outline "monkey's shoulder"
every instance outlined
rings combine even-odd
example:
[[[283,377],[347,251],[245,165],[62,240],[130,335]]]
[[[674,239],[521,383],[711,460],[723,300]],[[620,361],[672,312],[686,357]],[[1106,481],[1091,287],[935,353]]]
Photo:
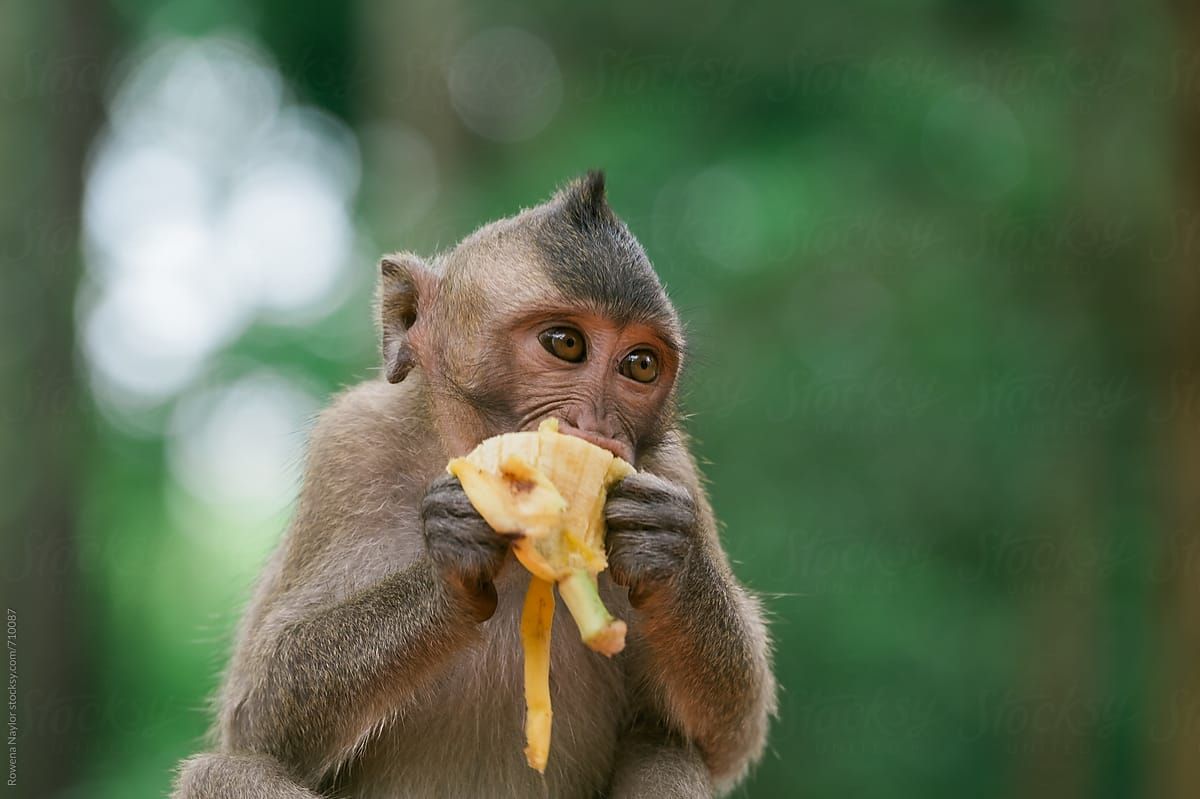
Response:
[[[310,439],[310,457],[325,460],[343,458],[356,463],[370,462],[379,465],[378,460],[407,462],[428,458],[442,459],[441,453],[437,451],[427,393],[421,378],[415,374],[402,383],[392,384],[382,380],[365,381],[344,390],[335,396],[328,407],[320,413]]]
[[[382,381],[362,383],[340,392],[318,417],[310,436],[302,486],[293,519],[276,555],[278,574],[272,585],[295,586],[309,578],[318,584],[315,594],[339,596],[369,585],[381,575],[409,561],[418,552],[417,509],[431,470],[442,468],[446,462],[426,420],[417,382],[394,385]],[[344,564],[332,577],[328,564]],[[325,575],[319,581],[312,575],[318,572]]]
[[[372,528],[365,516],[376,517],[377,524],[395,524],[400,518],[411,515],[424,484],[447,462],[428,419],[428,412],[418,379],[394,385],[382,381],[365,382],[341,392],[319,416],[311,435],[295,528],[302,533],[311,527],[323,537],[336,528],[352,525],[365,532]]]

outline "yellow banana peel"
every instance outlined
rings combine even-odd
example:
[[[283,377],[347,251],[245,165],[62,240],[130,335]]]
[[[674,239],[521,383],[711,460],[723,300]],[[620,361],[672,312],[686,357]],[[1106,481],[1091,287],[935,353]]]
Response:
[[[543,422],[536,431],[504,434],[486,440],[465,457],[452,459],[446,468],[459,479],[472,505],[497,533],[519,536],[513,545],[514,555],[533,575],[526,597],[521,624],[525,663],[527,760],[532,767],[543,773],[549,749],[551,714],[548,678],[551,624],[554,606],[553,588],[556,584],[586,646],[609,657],[624,648],[626,625],[611,615],[598,594],[596,575],[607,567],[604,544],[605,529],[603,511],[608,488],[635,471],[628,462],[580,438],[559,433],[557,419]]]

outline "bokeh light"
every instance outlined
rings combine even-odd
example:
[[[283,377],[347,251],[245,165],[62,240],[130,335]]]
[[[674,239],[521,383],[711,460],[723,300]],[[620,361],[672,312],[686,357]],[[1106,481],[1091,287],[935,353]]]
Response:
[[[111,122],[95,146],[86,191],[83,217],[88,277],[80,297],[80,330],[97,396],[114,419],[128,418],[174,397],[202,374],[213,356],[259,319],[275,324],[309,323],[332,310],[338,287],[355,252],[356,233],[351,212],[361,174],[355,135],[333,116],[290,100],[276,68],[260,48],[244,38],[214,37],[158,41],[132,60],[110,103]]]
[[[611,204],[645,246],[688,327],[688,358],[679,398],[734,572],[767,605],[782,693],[767,755],[735,796],[1193,798],[1200,727],[1189,713],[1200,690],[1185,642],[1197,638],[1196,482],[1185,467],[1197,461],[1196,282],[1195,133],[1200,41],[1189,4],[988,2],[737,4],[399,4],[120,0],[116,3],[7,3],[0,12],[0,157],[10,178],[0,213],[0,399],[9,450],[0,569],[16,578],[20,631],[22,789],[45,799],[164,796],[178,760],[199,750],[239,616],[291,516],[312,419],[348,385],[381,377],[372,295],[380,253],[401,249],[432,257],[484,222],[532,205],[584,169],[605,168]]]
[[[297,491],[307,430],[321,404],[320,399],[280,373],[261,370],[245,375],[232,384],[190,395],[180,402],[171,417],[167,450],[168,466],[173,477],[191,496],[228,515],[261,520],[275,515],[289,507]],[[277,537],[277,531],[266,525],[263,539],[270,541]]]
[[[502,27],[481,32],[461,45],[448,69],[447,78],[452,103],[464,123],[481,136],[502,141],[518,141],[528,139],[540,132],[553,118],[561,103],[563,91],[562,77],[554,52],[544,41],[528,31],[513,27]]]

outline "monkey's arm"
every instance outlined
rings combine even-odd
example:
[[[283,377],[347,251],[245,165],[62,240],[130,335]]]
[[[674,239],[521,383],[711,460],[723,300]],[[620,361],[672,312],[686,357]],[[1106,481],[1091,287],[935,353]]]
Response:
[[[426,486],[428,476],[438,474],[446,458],[429,440],[427,421],[413,410],[419,403],[402,404],[405,389],[389,389],[386,384],[364,384],[339,398],[314,429],[304,484],[295,523],[264,577],[257,599],[244,620],[242,634],[223,692],[220,719],[223,748],[230,752],[269,754],[309,787],[347,760],[364,740],[426,691],[449,662],[479,633],[478,624],[495,610],[495,593],[489,581],[507,554],[507,544],[475,513],[458,483],[445,477]],[[392,419],[380,428],[379,418]]]
[[[674,439],[641,464],[646,472],[630,478],[614,491],[606,511],[609,528],[609,550],[614,579],[631,587],[630,598],[638,611],[630,647],[630,664],[637,695],[645,697],[650,710],[697,745],[718,789],[730,787],[761,754],[775,702],[775,685],[770,665],[769,642],[759,603],[737,581],[720,546],[715,519],[690,455],[680,439]]]
[[[476,623],[443,585],[430,560],[421,558],[370,587],[331,605],[289,618],[268,616],[233,675],[222,718],[225,746],[234,751],[265,753],[274,756],[307,785],[314,786],[333,768],[345,760],[364,737],[400,709],[471,637]]]

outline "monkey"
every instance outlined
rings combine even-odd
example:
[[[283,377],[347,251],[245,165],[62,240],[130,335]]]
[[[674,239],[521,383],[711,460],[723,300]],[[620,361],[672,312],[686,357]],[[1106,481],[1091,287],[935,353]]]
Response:
[[[320,415],[310,437],[305,474],[293,519],[262,574],[238,630],[234,651],[217,697],[213,751],[184,760],[175,774],[176,799],[314,799],[318,797],[699,797],[725,794],[760,760],[776,701],[768,633],[760,601],[737,581],[721,544],[714,514],[682,424],[677,386],[686,348],[682,323],[641,245],[607,202],[604,172],[593,171],[566,184],[543,203],[482,227],[448,251],[426,260],[405,251],[381,259],[377,296],[382,374],[345,391]],[[530,574],[513,561],[510,538],[489,528],[444,467],[492,434],[531,429],[553,416],[561,428],[632,462],[638,471],[613,487],[605,504],[607,570],[598,576],[602,599],[629,627],[626,650],[609,660],[585,648],[560,602],[552,627],[551,684],[555,719],[548,767],[542,776],[525,765],[519,615]]]

